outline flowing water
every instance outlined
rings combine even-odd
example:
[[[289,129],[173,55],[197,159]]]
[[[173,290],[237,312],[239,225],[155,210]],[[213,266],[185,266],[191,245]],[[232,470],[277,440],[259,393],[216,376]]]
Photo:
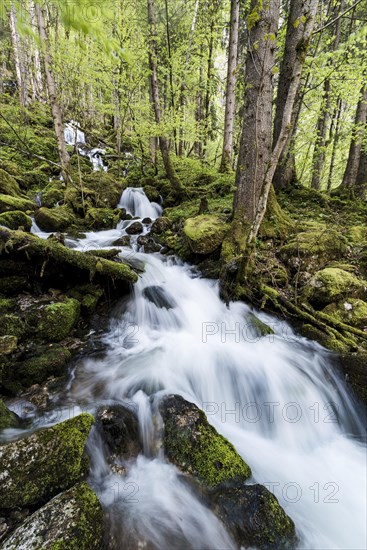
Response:
[[[154,411],[161,396],[167,393],[178,393],[204,410],[210,422],[231,441],[252,469],[254,482],[263,483],[272,491],[295,522],[302,550],[366,549],[366,451],[363,441],[364,428],[344,383],[332,369],[332,356],[317,344],[295,334],[288,325],[264,313],[255,313],[275,330],[275,334],[258,339],[251,328],[251,308],[240,302],[225,305],[220,299],[217,281],[201,279],[197,270],[175,259],[156,254],[143,254],[133,239],[133,248],[121,248],[120,256],[145,263],[145,271],[140,277],[131,297],[123,300],[113,313],[108,333],[103,337],[108,349],[104,356],[84,358],[78,362],[63,400],[65,410],[58,421],[65,417],[69,403],[78,404],[73,409],[75,414],[87,406],[94,410],[100,403],[121,402],[137,408],[145,453],[127,465],[126,476],[112,471],[107,461],[97,432],[93,432],[88,445],[92,460],[91,483],[109,514],[111,534],[117,548],[128,550],[139,539],[142,548],[176,550],[199,549],[222,550],[236,547],[219,521],[198,499],[176,469],[165,461],[159,443],[157,421]],[[159,205],[149,203],[142,189],[126,189],[118,206],[138,217],[154,219],[162,213]],[[124,234],[129,222],[121,222],[116,230],[88,233],[85,239],[68,241],[69,245],[79,249],[109,247],[116,238]]]

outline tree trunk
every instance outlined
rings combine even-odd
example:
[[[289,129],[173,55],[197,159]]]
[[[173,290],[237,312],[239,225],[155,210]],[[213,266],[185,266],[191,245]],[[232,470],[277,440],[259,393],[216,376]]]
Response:
[[[26,82],[26,74],[24,56],[23,50],[19,34],[17,28],[17,19],[16,10],[13,2],[10,7],[9,14],[9,23],[11,35],[11,39],[13,48],[16,76],[19,94],[20,102],[22,106],[26,106],[28,103],[28,96]]]
[[[355,125],[349,151],[348,159],[341,186],[344,188],[353,189],[356,183],[362,147],[362,142],[365,131],[367,119],[367,86],[364,86],[361,91],[361,97],[358,103],[355,118]]]
[[[196,124],[198,132],[199,139],[195,142],[194,147],[194,151],[196,156],[200,158],[202,155],[203,146],[202,139],[202,131],[203,109],[203,72],[202,65],[200,65],[199,70],[199,77],[198,88],[196,96],[196,103],[195,116]],[[202,58],[203,47],[201,47],[200,53]]]
[[[33,41],[32,47],[33,53],[33,76],[32,80],[33,96],[34,99],[40,101],[44,101],[44,86],[42,73],[40,53],[37,44]],[[32,0],[30,3],[30,11],[32,30],[37,33],[37,24],[35,10],[35,5]]]
[[[159,127],[162,123],[162,115],[160,102],[158,78],[157,44],[156,24],[155,15],[155,9],[154,0],[148,0],[148,21],[150,30],[149,45],[149,58],[150,76],[153,105],[156,122]],[[160,135],[159,140],[161,154],[167,177],[171,183],[177,196],[182,195],[182,188],[172,163],[169,150],[168,141],[165,135]]]
[[[333,125],[334,129],[330,136],[330,141],[331,139],[333,144],[332,147],[331,158],[328,178],[327,185],[327,192],[330,194],[332,186],[332,180],[334,172],[336,153],[340,135],[340,122],[342,105],[342,101],[340,97],[339,97],[337,102],[337,106],[335,110],[334,117],[334,123]]]
[[[359,164],[356,181],[356,195],[362,199],[366,200],[367,196],[367,149],[365,145],[361,150]]]
[[[235,113],[235,96],[237,76],[238,42],[239,22],[240,4],[240,0],[231,0],[230,32],[229,41],[228,64],[226,90],[226,95],[225,118],[222,156],[220,168],[220,172],[227,172],[231,170],[233,165],[233,144]]]
[[[48,92],[54,125],[63,177],[66,184],[69,180],[68,171],[69,155],[66,149],[66,146],[64,138],[64,129],[61,110],[58,99],[57,89],[52,70],[52,57],[50,53],[50,48],[49,39],[47,33],[43,11],[38,3],[36,3],[35,8],[37,19],[38,29],[41,45]]]

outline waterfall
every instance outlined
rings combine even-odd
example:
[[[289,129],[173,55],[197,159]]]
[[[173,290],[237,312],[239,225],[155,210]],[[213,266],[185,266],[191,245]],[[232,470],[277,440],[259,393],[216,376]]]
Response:
[[[275,494],[286,511],[294,520],[300,540],[299,548],[306,550],[364,549],[366,540],[366,505],[364,491],[366,484],[366,450],[362,440],[364,428],[344,382],[335,371],[332,364],[333,355],[319,345],[296,334],[288,324],[239,302],[225,304],[220,300],[218,282],[199,278],[196,269],[175,259],[134,251],[134,260],[144,263],[145,267],[131,297],[114,310],[108,333],[103,337],[108,349],[104,357],[88,357],[79,360],[70,386],[68,399],[80,404],[88,403],[94,408],[107,400],[120,403],[134,402],[138,407],[145,453],[126,465],[127,476],[113,471],[104,455],[102,443],[95,432],[88,444],[93,466],[90,481],[99,496],[108,516],[112,536],[117,542],[117,548],[129,548],[129,541],[149,541],[148,547],[163,550],[204,549],[219,550],[236,548],[220,523],[198,499],[173,466],[168,464],[159,450],[154,451],[154,405],[164,394],[177,393],[202,408],[215,428],[230,440],[252,469],[254,480],[265,485]],[[126,189],[118,206],[141,218],[159,216],[162,208],[149,202],[142,189]],[[121,229],[87,234],[87,238],[73,241],[78,249],[109,247],[113,238],[126,232]],[[253,313],[273,328],[274,334],[259,338],[252,330],[251,317]],[[131,256],[131,250],[121,247],[120,258]]]

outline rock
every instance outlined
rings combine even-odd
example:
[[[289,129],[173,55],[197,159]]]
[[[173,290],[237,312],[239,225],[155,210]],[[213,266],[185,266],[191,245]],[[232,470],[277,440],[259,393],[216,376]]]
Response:
[[[143,295],[151,302],[159,308],[172,309],[177,306],[176,301],[167,293],[163,287],[157,286],[146,287],[143,291]]]
[[[125,208],[121,208],[120,211],[120,219],[124,221],[128,221],[132,219],[133,218],[131,214],[127,213],[126,209]]]
[[[251,475],[251,469],[239,455],[231,443],[218,433],[208,422],[204,413],[195,405],[186,401],[180,395],[172,395],[164,398],[160,404],[159,409],[164,422],[164,445],[166,457],[183,472],[192,475],[207,487],[214,487],[222,483],[233,480],[246,481]]]
[[[21,228],[25,231],[29,232],[31,228],[32,224],[31,218],[21,211],[13,211],[0,214],[0,224],[14,230]]]
[[[139,438],[139,427],[136,413],[122,405],[111,405],[113,406],[100,407],[97,412],[96,417],[96,424],[99,429],[103,439],[109,450],[109,452],[122,458],[129,459],[138,455],[143,450]]]
[[[12,177],[9,173],[2,169],[0,169],[0,193],[6,195],[14,196],[18,197],[22,195],[18,184],[14,177]]]
[[[363,298],[367,296],[367,282],[359,279],[354,275],[348,272],[338,268],[326,268],[317,272],[310,280],[304,288],[303,296],[313,305],[317,307],[324,306],[340,300],[352,298]]]
[[[245,485],[241,483],[231,482],[219,486],[210,493],[210,505],[214,512],[226,527],[236,542],[242,547],[247,548],[251,547],[263,550],[291,549],[297,547],[297,541],[294,523],[285,512],[274,495],[263,486],[258,484],[254,485]]]
[[[59,182],[58,183],[50,182],[45,188],[42,192],[42,206],[49,208],[53,208],[64,199],[64,191]]]
[[[47,500],[59,492],[69,488],[79,481],[87,472],[87,462],[84,450],[89,433],[94,420],[90,414],[82,414],[74,418],[63,422],[51,428],[40,430],[32,435],[0,447],[0,474],[2,489],[0,496],[0,508],[9,509],[38,504]]]
[[[115,228],[119,220],[119,211],[106,208],[89,208],[86,215],[85,222],[89,230],[90,229],[97,229],[95,230],[104,229],[110,229]]]
[[[220,216],[212,215],[200,215],[193,218],[188,218],[184,225],[184,233],[188,241],[188,243],[192,251],[197,254],[208,255],[217,250],[221,245],[228,230],[228,226],[223,222]]]
[[[57,232],[52,234],[47,237],[47,240],[59,243],[60,244],[65,245],[65,235],[62,233]]]
[[[0,337],[0,356],[3,355],[7,355],[11,354],[17,349],[18,341],[17,336],[5,335]]]
[[[66,206],[61,206],[59,207],[50,209],[43,207],[38,210],[35,215],[35,220],[38,226],[43,230],[47,232],[63,232],[72,225],[75,221],[75,217],[71,210]]]
[[[37,312],[37,333],[40,338],[50,341],[59,342],[68,336],[78,321],[80,314],[80,305],[78,301],[72,298],[66,298],[64,302],[56,302],[41,308]]]
[[[36,209],[36,204],[29,200],[30,199],[15,197],[4,194],[0,194],[0,213],[15,211],[20,211],[24,212],[31,211]]]
[[[144,192],[148,198],[150,202],[154,202],[159,203],[160,201],[160,194],[158,190],[154,187],[150,185],[144,185],[143,188]]]
[[[15,428],[19,427],[20,422],[20,418],[13,412],[8,409],[2,400],[1,398],[0,400],[0,430],[3,430],[7,428]]]
[[[251,312],[246,319],[249,323],[251,331],[251,337],[255,336],[256,337],[263,337],[265,336],[274,334],[274,330],[263,322],[255,315]]]
[[[5,294],[14,296],[25,290],[28,290],[29,284],[27,277],[15,275],[9,276],[0,276],[0,292]],[[0,330],[1,333],[1,327]]]
[[[0,336],[12,336],[20,339],[27,333],[27,328],[24,322],[17,315],[11,314],[5,314],[0,316]]]
[[[29,517],[2,543],[2,550],[16,550],[22,548],[37,548],[57,550],[79,550],[83,549],[98,550],[102,549],[103,527],[103,512],[97,497],[90,487],[83,482],[60,494],[55,497]]]
[[[143,226],[139,221],[135,221],[137,222],[134,222],[126,228],[126,233],[129,235],[135,235],[141,233],[143,230]]]
[[[152,219],[148,217],[147,217],[143,219],[142,218],[142,223],[145,225],[150,225],[152,223]]]
[[[361,353],[343,353],[338,356],[338,361],[347,381],[357,395],[366,406],[367,404],[367,355],[366,351]]]
[[[162,246],[155,242],[155,240],[151,237],[147,235],[143,235],[145,236],[139,236],[137,241],[139,245],[144,247],[144,252],[147,253],[155,253],[160,251]]]
[[[122,193],[123,184],[122,180],[118,180],[111,176],[110,174],[103,171],[93,171],[93,172],[83,177],[83,181],[86,187],[94,192],[94,194],[91,199],[95,206],[101,208],[116,208]]]
[[[125,235],[127,236],[123,236],[116,240],[112,243],[112,246],[116,246],[129,247],[131,238],[129,235]]]
[[[349,298],[340,302],[330,304],[323,309],[323,312],[335,318],[339,321],[357,328],[363,329],[367,328],[367,302],[357,299]]]
[[[153,235],[159,235],[163,233],[168,230],[171,226],[171,221],[166,217],[162,217],[157,219],[153,222],[153,224],[150,233]]]

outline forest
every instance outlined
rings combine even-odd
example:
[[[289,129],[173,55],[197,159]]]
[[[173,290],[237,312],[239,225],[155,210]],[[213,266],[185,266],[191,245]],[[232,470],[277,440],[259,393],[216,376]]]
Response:
[[[366,488],[367,322],[367,0],[3,0],[0,4],[0,528],[0,549],[245,550],[364,550],[366,542]]]

